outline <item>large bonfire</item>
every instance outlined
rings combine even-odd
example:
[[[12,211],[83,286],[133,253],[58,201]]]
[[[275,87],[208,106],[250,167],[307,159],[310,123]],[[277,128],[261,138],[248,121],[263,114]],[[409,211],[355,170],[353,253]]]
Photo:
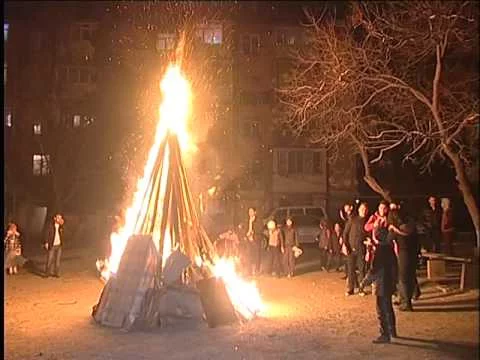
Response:
[[[136,241],[135,235],[150,235],[159,257],[156,273],[159,278],[170,255],[177,250],[187,256],[193,264],[202,269],[202,273],[212,275],[223,280],[228,295],[235,310],[246,319],[250,319],[261,311],[262,303],[258,290],[253,282],[246,282],[237,275],[233,259],[219,258],[199,221],[189,188],[185,169],[182,162],[181,154],[194,146],[186,129],[191,109],[191,89],[188,80],[184,77],[178,64],[171,64],[167,69],[160,86],[163,99],[159,109],[159,117],[153,145],[150,150],[143,177],[138,181],[132,203],[126,212],[123,227],[111,235],[111,253],[109,258],[103,262],[101,273],[103,279],[107,281],[116,275],[129,241]]]

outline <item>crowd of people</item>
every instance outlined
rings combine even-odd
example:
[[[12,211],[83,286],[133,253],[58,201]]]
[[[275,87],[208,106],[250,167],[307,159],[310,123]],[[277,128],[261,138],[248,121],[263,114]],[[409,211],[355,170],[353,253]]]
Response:
[[[378,343],[389,342],[391,337],[396,337],[396,323],[393,304],[398,305],[399,311],[413,311],[412,300],[419,298],[421,294],[416,275],[420,251],[441,252],[452,256],[455,232],[451,202],[448,198],[441,199],[441,210],[435,197],[431,196],[428,200],[428,205],[418,219],[400,203],[380,201],[375,212],[370,215],[367,203],[345,204],[339,212],[338,220],[332,224],[326,219],[320,219],[317,238],[320,266],[323,271],[345,272],[342,279],[346,279],[346,296],[358,295],[363,296],[368,294],[367,287],[372,286],[372,292],[376,297],[376,308],[380,326],[380,336],[373,342]],[[255,208],[249,208],[246,222],[219,235],[215,243],[218,255],[236,259],[240,271],[247,276],[263,275],[294,277],[296,258],[302,254],[294,219],[290,217],[280,224],[273,219],[269,219],[266,224],[258,217]],[[44,277],[59,277],[61,253],[64,242],[64,220],[61,214],[56,214],[47,227],[43,245],[47,253]],[[15,275],[26,260],[22,255],[21,235],[15,223],[9,223],[4,240],[4,268],[8,275]]]
[[[381,201],[373,214],[368,215],[368,205],[361,202],[355,212],[352,204],[346,204],[339,214],[345,225],[340,242],[343,246],[347,276],[346,296],[354,295],[355,291],[361,296],[366,295],[366,287],[372,285],[372,291],[376,298],[376,308],[380,326],[380,335],[373,343],[385,343],[390,341],[391,337],[396,337],[396,322],[392,302],[402,311],[413,311],[412,300],[419,298],[421,294],[416,274],[421,248],[425,251],[441,252],[452,256],[454,236],[453,214],[450,200],[446,197],[441,200],[442,211],[437,207],[437,199],[432,196],[428,199],[429,206],[416,219],[401,203]],[[336,227],[341,225],[337,222]]]
[[[338,220],[332,224],[326,219],[319,220],[319,230],[316,239],[318,246],[321,271],[344,271],[343,279],[347,279],[345,296],[349,297],[355,294],[362,296],[369,294],[367,288],[372,285],[372,292],[376,297],[376,307],[380,324],[380,336],[374,343],[389,342],[391,337],[396,337],[396,326],[393,305],[397,305],[400,311],[413,311],[412,300],[418,299],[421,293],[416,274],[420,259],[420,251],[439,252],[452,255],[455,230],[451,202],[448,198],[441,199],[441,210],[435,197],[431,196],[428,200],[428,206],[416,217],[403,203],[380,201],[374,213],[370,215],[367,203],[345,204],[340,211]],[[301,252],[294,219],[288,217],[284,224],[278,224],[272,219],[268,221],[265,228],[263,223],[257,216],[255,209],[249,208],[247,226],[239,225],[237,229],[232,229],[220,235],[216,245],[220,255],[237,257],[245,275],[270,274],[274,276],[293,276],[295,271],[295,259]]]
[[[292,218],[287,218],[284,224],[279,224],[273,219],[269,220],[265,226],[262,219],[258,218],[256,209],[249,207],[246,225],[240,224],[236,229],[232,228],[226,232],[221,234],[215,242],[218,254],[221,256],[237,259],[240,271],[247,276],[257,276],[261,274],[269,274],[280,277],[282,276],[291,277],[294,275],[295,267],[295,258],[299,256],[302,252],[299,247],[298,235]]]

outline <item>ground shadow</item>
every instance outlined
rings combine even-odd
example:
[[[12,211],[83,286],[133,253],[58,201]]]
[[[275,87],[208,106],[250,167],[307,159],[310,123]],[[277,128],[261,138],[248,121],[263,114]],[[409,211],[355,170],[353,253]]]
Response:
[[[305,264],[302,266],[298,266],[295,271],[295,275],[301,275],[306,274],[312,272],[320,271],[321,270],[321,266],[320,263],[313,263],[311,264]]]
[[[443,353],[452,355],[456,358],[463,359],[477,359],[479,354],[478,348],[478,344],[464,343],[459,343],[449,342],[434,340],[430,340],[418,338],[399,336],[390,344],[397,346],[402,346],[414,348],[438,351]],[[408,340],[408,343],[403,342]]]
[[[23,269],[24,269],[30,273],[37,276],[44,277],[45,275],[44,267],[40,265],[32,260],[27,260],[27,262],[23,265]]]

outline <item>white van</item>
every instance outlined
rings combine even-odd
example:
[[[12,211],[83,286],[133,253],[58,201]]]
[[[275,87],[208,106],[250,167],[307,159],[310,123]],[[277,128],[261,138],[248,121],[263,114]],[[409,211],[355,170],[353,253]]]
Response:
[[[279,225],[284,226],[286,218],[291,217],[297,230],[300,243],[314,243],[319,232],[319,224],[322,219],[326,219],[327,215],[325,209],[320,206],[289,206],[285,207],[276,207],[265,220],[265,222],[273,218]]]

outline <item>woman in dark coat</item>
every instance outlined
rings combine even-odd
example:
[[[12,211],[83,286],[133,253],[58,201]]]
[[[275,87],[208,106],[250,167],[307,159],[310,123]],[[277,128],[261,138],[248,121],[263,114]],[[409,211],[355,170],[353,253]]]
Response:
[[[298,235],[296,230],[294,226],[293,219],[288,217],[286,220],[286,225],[283,230],[284,234],[284,269],[288,277],[292,277],[294,275],[295,265],[294,247],[298,247],[299,243],[298,242]]]
[[[341,263],[341,255],[342,233],[342,229],[339,223],[335,223],[333,230],[329,239],[328,250],[327,272],[333,268],[337,271],[340,271]]]

